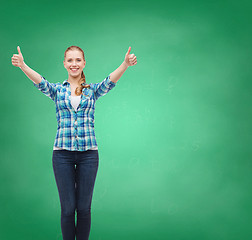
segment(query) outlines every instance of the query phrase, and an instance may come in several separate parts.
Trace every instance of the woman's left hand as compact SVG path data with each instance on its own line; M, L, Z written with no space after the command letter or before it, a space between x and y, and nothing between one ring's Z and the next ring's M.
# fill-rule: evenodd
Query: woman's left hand
M131 48L130 46L127 53L126 53L124 62L128 65L126 66L132 66L137 64L137 60L135 55L133 54L129 54L131 50Z

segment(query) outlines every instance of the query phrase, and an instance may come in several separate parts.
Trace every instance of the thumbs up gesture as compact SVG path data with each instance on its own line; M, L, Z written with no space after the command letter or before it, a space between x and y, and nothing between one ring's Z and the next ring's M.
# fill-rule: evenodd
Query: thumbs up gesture
M17 67L22 67L24 64L24 59L19 46L17 47L18 53L19 54L13 54L12 59L12 64Z
M130 54L131 48L130 46L125 56L125 60L124 61L127 65L128 66L132 66L137 64L137 60L135 55L134 54Z

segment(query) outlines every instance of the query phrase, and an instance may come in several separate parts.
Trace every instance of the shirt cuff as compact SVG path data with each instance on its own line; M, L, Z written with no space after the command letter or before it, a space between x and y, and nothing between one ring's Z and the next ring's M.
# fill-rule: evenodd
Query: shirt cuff
M40 74L41 78L41 82L37 84L33 82L33 85L38 88L40 88L45 85L45 78L41 75Z
M107 82L110 87L112 87L116 86L116 83L112 82L110 79L110 74L107 78Z

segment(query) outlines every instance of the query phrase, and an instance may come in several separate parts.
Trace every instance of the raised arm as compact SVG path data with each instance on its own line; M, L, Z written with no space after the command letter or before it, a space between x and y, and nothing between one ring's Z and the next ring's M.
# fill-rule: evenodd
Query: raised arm
M125 58L123 62L115 71L110 74L110 80L115 83L120 79L123 74L127 69L130 66L136 65L137 64L137 60L135 55L134 54L130 54L131 48L130 46L125 56Z
M39 84L41 81L41 75L32 69L27 65L25 64L24 59L19 46L17 47L18 53L19 54L13 54L12 59L12 64L17 67L18 67L25 73L28 78L32 80L35 84Z

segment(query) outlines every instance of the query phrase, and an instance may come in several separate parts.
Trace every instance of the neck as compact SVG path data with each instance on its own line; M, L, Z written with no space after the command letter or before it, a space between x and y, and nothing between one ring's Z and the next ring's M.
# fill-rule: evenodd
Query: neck
M68 76L68 80L67 80L70 84L74 85L78 85L78 83L81 78L81 76L74 77L70 76Z

